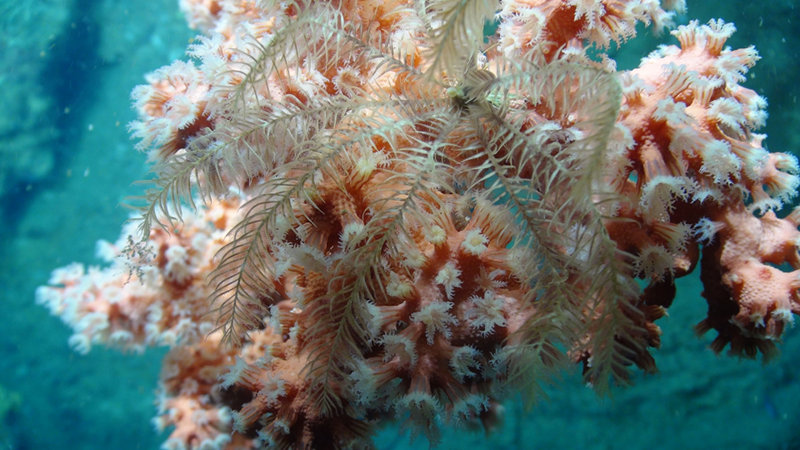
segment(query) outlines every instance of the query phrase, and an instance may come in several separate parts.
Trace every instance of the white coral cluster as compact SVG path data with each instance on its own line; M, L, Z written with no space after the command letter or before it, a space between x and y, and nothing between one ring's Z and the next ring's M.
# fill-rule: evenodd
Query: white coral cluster
M677 202L727 202L731 191L737 196L737 188L752 197L751 210L762 211L778 208L793 196L798 184L796 158L786 154L771 155L760 146L763 136L750 132L764 123L766 101L754 92L738 85L748 70L759 58L753 47L734 50L723 48L725 42L736 29L721 20L713 20L704 26L694 21L671 32L680 41L680 46L663 46L643 60L641 66L622 77L626 86L620 124L637 133L643 147L628 150L639 153L643 166L639 181L642 185L639 201L643 218L647 221L664 221L669 219ZM667 149L653 146L663 137L669 138ZM787 162L782 165L774 157ZM769 192L764 191L763 186L769 186ZM652 121L642 121L649 116Z
M145 246L135 245L132 237L136 232L136 224L132 222L125 227L119 240L113 244L103 242L98 245L98 254L111 265L104 269L75 264L54 271L48 285L37 289L36 297L38 303L45 305L73 328L74 333L70 340L71 346L81 353L88 352L94 343L107 343L121 348L142 351L146 346L157 345L173 346L189 344L202 339L215 328L212 317L207 316L207 300L211 290L205 278L213 261L213 256L224 242L225 231L213 225L229 223L223 216L233 214L236 203L216 203L195 213L188 211L182 212L184 221L172 235L159 228L151 231L151 239Z

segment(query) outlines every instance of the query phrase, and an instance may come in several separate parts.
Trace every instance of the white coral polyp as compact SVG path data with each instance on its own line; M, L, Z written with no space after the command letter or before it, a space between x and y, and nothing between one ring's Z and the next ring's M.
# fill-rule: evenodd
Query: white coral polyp
M496 295L495 292L489 290L485 292L483 296L475 296L469 297L473 307L467 311L466 318L470 322L470 327L481 331L481 336L486 336L492 333L495 327L501 327L506 326L506 319L503 312L505 304L504 297Z
M179 284L183 284L192 278L191 268L188 266L189 255L187 251L184 247L177 245L171 245L165 253L165 255L167 262L165 269L165 275L168 280Z
M645 184L642 190L640 201L640 206L644 216L649 220L666 222L669 221L670 215L674 208L675 201L679 199L686 199L688 195L692 190L692 186L689 180L683 177L665 176L656 176Z
M425 327L425 333L428 344L432 344L436 333L440 333L446 338L450 339L451 335L450 326L458 324L458 319L448 312L453 306L453 302L447 302L435 301L426 305L419 311L411 315L411 321L423 323Z
M704 145L700 151L703 161L700 171L711 176L716 184L722 184L729 185L738 180L741 167L741 161L735 154L730 151L730 143L720 140L712 140Z
M440 269L435 278L435 282L443 286L445 290L448 299L452 299L453 295L454 289L460 287L462 283L460 278L461 272L453 262L448 262Z
M464 240L462 242L461 247L468 253L476 256L482 254L487 248L488 241L487 237L482 234L480 229L472 229L466 233Z
M693 119L686 113L686 104L682 102L676 102L670 97L658 101L652 117L657 120L664 121L672 128L679 128L690 125Z
M480 353L473 346L463 346L455 349L451 356L449 364L455 376L462 382L467 378L475 376L482 366L479 361Z

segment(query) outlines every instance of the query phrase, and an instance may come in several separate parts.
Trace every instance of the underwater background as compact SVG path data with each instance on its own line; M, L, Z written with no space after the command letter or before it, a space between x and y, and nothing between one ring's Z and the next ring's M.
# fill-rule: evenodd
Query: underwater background
M0 0L0 289L0 449L155 449L164 441L150 422L155 413L154 397L163 350L153 348L140 356L97 347L84 357L67 346L70 330L34 301L34 288L47 282L51 270L74 261L97 265L93 249L98 239L114 240L131 211L122 206L127 197L142 193L143 187L132 183L147 177L146 156L134 150L126 125L135 117L130 105L131 88L144 82L144 75L181 57L194 32L188 28L176 0ZM715 355L707 348L715 333L696 338L692 326L703 318L706 307L696 273L679 280L679 295L667 316L656 323L663 329L662 348L654 353L660 372L652 376L638 376L633 387L615 390L610 398L600 398L582 384L576 369L549 388L549 398L526 410L518 400L506 403L504 425L488 437L483 431L448 430L439 448L501 449L556 448L617 449L657 448L800 449L800 327L788 330L780 347L782 354L770 364ZM738 30L728 42L734 48L755 45L762 58L743 83L769 100L766 148L800 155L800 11L791 0L762 2L710 0L688 0L688 12L677 21L721 19L735 23ZM660 42L676 42L668 33L656 37L648 28L615 55L619 69L632 68ZM375 441L380 450L428 447L422 436L411 442L399 424L383 430Z

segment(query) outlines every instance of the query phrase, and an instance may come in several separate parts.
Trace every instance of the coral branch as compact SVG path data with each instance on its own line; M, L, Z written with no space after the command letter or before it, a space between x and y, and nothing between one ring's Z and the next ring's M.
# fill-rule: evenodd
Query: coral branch
M401 417L436 444L441 425L493 425L509 385L536 393L540 382L568 362L582 364L585 380L602 392L612 383L629 383L633 368L654 373L661 332L655 321L664 316L676 294L675 280L699 266L709 311L696 330L718 332L711 349L752 357L773 355L776 342L800 311L800 210L778 218L800 185L795 157L766 151L756 130L766 121L765 100L739 84L759 57L753 47L731 50L724 45L736 28L722 20L678 26L672 33L679 43L658 48L631 71L617 72L605 48L634 37L637 22L671 27L672 11L684 10L683 0L504 0L496 9L486 1L432 2L181 0L190 22L203 33L190 48L191 62L177 62L156 71L133 94L139 118L130 128L150 154L157 178L148 194L139 234L128 225L117 243L99 245L110 266L101 269L72 265L56 270L36 298L75 330L70 343L81 353L100 343L131 350L166 344L156 425L171 429L164 448L360 448L369 445L374 428Z

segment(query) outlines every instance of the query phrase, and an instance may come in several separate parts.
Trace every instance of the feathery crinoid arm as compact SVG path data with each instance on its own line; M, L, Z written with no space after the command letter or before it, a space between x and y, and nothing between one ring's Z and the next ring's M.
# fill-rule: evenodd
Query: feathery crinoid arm
M316 61L315 70L323 74L353 63L365 80L355 89L322 90L317 96L285 95L280 102L260 98L258 108L254 107L221 137L235 150L256 135L259 140L243 149L251 154L255 148L268 155L256 155L259 162L270 161L248 177L257 181L252 200L243 208L243 218L230 234L231 242L221 250L219 265L212 277L219 324L228 343L241 344L248 331L258 328L268 308L286 300L294 303L303 315L302 350L307 361L304 372L319 410L328 415L342 406L340 389L358 356L368 348L374 332L371 306L380 302L386 279L384 256L406 232L409 221L425 222L433 211L441 208L437 192L447 191L442 149L450 124L450 102L437 94L443 91L435 82L423 81L421 72L388 49L381 37L365 31L370 28L343 22L340 11L322 8L329 20L309 21L308 32L320 37L317 45L307 45ZM258 82L297 85L303 80L281 79L287 75L278 71L278 76ZM232 157L225 161L226 171L242 174ZM313 7L300 13L318 16L322 13ZM384 76L404 81L387 84Z
M164 226L181 219L179 213L182 203L194 208L196 197L205 202L213 196L225 196L231 185L243 189L265 177L285 162L302 158L303 143L318 131L335 125L342 117L356 109L369 107L370 98L355 100L360 95L365 95L364 80L376 74L368 73L375 64L369 62L381 54L381 43L385 36L368 36L359 23L345 23L343 12L323 3L303 7L290 1L268 14L270 19L251 35L243 36L225 64L210 62L201 44L194 45L193 56L203 57L204 71L203 88L210 92L202 101L189 97L202 120L197 120L190 136L187 130L178 130L178 136L162 144L163 139L145 138L146 142L159 144L154 159L152 186L146 191L140 229L143 238L153 224ZM337 70L341 80L333 86L324 80ZM392 59L383 57L381 64L391 66ZM156 99L162 102L163 92L157 92ZM152 126L161 125L159 120L152 120Z
M436 414L470 422L488 408L494 383L510 378L534 389L545 370L564 357L556 349L565 348L573 359L592 362L586 377L601 386L610 378L624 379L627 366L642 349L636 335L636 289L627 260L604 229L604 213L615 200L601 190L607 143L621 100L616 77L586 64L558 62L538 66L492 54L494 70L482 66L480 31L488 14L484 2L428 2L415 12L400 8L383 19L408 20L401 32L384 31L367 10L341 10L324 3L298 4L276 11L269 37L250 36L215 80L213 101L206 105L210 126L176 153L164 153L157 189L151 193L151 212L191 200L194 189L200 197L222 195L233 186L248 197L211 274L212 299L223 341L241 349L266 327L280 334L291 355L295 388L305 393L302 402L313 421L341 418L356 406L365 414L386 408L374 399L389 395L387 380L377 381L370 397L354 398L353 389L366 389L352 377L378 369L375 360L393 361L386 373L401 379L392 407L406 412L435 440ZM242 409L236 428L248 431L270 406L257 396ZM452 390L456 379L470 380L470 393ZM433 52L407 53L408 43ZM479 345L464 337L477 334L486 342ZM254 362L248 370L267 370ZM420 356L426 364L410 363Z
M468 72L460 89L467 93L468 117L479 147L469 150L468 161L475 166L471 183L472 189L484 189L493 202L507 206L522 228L512 244L522 267L517 272L526 276L537 311L519 331L516 344L508 354L513 360L511 377L531 384L537 381L529 375L533 367L541 367L543 359L552 359L547 340L562 342L569 350L570 358L584 360L591 358L585 376L602 391L610 380L623 381L627 378L627 366L649 357L641 340L635 305L639 296L628 258L608 235L603 220L617 199L602 187L608 140L620 105L621 89L614 75L586 65L558 62L537 66L506 62L494 75L484 70Z
M478 51L482 46L484 38L484 28L486 21L490 19L496 11L499 5L495 1L477 0L417 0L417 9L427 28L427 38L423 53L427 64L426 73L434 78L454 77L470 58L476 57Z
M345 157L323 174L320 189L321 201L305 226L318 235L322 224L332 224L338 232L323 249L328 263L325 275L325 286L307 297L305 304L311 326L306 333L310 358L305 372L314 382L313 395L323 411L331 412L341 407L339 390L356 366L359 356L369 350L378 338L380 318L376 307L389 304L386 291L390 261L401 258L399 244L410 239L408 230L429 225L435 212L443 207L438 192L447 191L444 162L436 160L435 142L420 147L417 127L420 122L425 122L429 131L447 126L448 121L442 109L433 108L412 118L399 116L396 109L376 110L358 129L347 133L334 145L348 149Z

